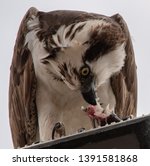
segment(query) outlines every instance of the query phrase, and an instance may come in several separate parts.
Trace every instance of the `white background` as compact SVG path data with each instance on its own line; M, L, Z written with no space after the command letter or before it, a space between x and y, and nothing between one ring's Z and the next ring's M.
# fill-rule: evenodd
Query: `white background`
M90 165L99 166L107 166L105 165L114 166L127 166L125 165L132 166L139 166L144 165L144 166L148 165L149 161L149 150L143 149L108 149L83 149L77 150L79 149L62 149L64 150L58 149L50 149L52 150L46 149L33 149L27 150L29 149L24 149L14 150L10 149L8 150L0 150L1 155L0 156L0 163L3 163L4 165L15 166L21 166L19 165L26 166L34 166L32 165L41 166L47 166L51 165L56 166L85 166L92 166ZM51 162L45 162L44 158L42 163L40 158L47 157L51 156ZM61 161L70 161L68 162L53 162L58 160L56 159L61 157ZM95 157L94 161L93 159L93 154ZM62 159L66 158L69 160L64 160ZM14 161L18 161L19 162L14 162ZM92 158L90 157L92 154ZM36 158L38 158L38 159L37 161ZM109 157L110 154L110 159ZM116 158L117 155L117 160ZM22 162L19 161L21 160ZM82 162L79 161L84 161Z
M24 15L29 8L33 6L42 11L48 11L62 9L79 10L98 13L110 16L116 13L119 13L123 16L127 23L131 34L135 52L138 71L138 116L149 113L150 93L150 63L149 65L150 57L150 41L149 43L150 35L150 1L146 0L73 0L23 0L0 0L0 63L0 124L0 148L12 148L11 136L10 133L8 117L8 94L9 70L10 66L17 32L21 21Z

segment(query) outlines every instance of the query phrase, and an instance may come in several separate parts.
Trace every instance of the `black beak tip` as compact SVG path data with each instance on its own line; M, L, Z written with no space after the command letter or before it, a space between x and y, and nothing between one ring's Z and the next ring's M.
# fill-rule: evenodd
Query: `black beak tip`
M82 95L85 101L90 104L93 105L97 105L96 98L95 91L91 89L90 91L86 92L82 92Z

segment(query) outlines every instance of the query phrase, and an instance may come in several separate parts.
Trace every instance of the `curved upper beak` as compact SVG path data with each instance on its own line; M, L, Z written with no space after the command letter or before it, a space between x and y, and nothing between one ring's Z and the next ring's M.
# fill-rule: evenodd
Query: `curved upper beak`
M94 84L93 83L91 84L86 88L83 89L85 90L81 90L81 93L83 97L86 102L92 105L97 105L96 98L96 96L94 88Z

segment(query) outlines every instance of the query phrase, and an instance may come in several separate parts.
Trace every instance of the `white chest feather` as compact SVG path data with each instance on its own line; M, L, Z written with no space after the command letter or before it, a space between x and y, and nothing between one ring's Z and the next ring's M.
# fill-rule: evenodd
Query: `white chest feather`
M46 140L51 139L52 129L57 122L61 122L65 125L66 133L67 135L76 133L78 129L82 128L83 127L87 129L91 128L91 123L89 119L85 113L81 111L81 106L83 105L85 106L86 104L81 95L80 92L76 91L71 91L67 86L60 82L57 82L53 80L48 84L43 86L43 84L39 79L38 83L37 96L37 101L36 99L38 111L39 126L40 132L40 138L42 141Z

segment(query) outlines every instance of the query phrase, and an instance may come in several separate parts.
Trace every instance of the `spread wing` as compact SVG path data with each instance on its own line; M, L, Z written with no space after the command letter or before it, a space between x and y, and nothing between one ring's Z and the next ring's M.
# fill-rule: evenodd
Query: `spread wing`
M125 117L131 115L131 114L135 116L136 115L137 103L137 81L136 66L133 48L131 39L128 28L125 22L122 17L118 14L115 15L111 17L116 23L118 23L124 32L126 37L126 46L125 48L127 56L126 57L124 66L119 74L112 77L111 82L112 88L116 97L116 113L121 117Z
M28 31L27 26L27 22L34 13L34 16L37 12L38 11L34 8L30 8L24 17L21 23L17 36L16 42L15 44L13 57L11 66L10 71L9 95L9 116L10 124L12 135L13 143L15 148L30 144L35 141L36 136L37 124L37 113L35 101L36 87L36 80L33 65L31 54L26 45L25 44L25 38L26 34Z

